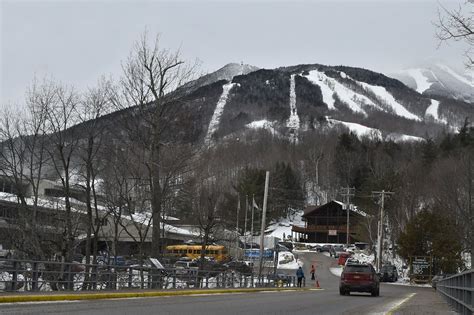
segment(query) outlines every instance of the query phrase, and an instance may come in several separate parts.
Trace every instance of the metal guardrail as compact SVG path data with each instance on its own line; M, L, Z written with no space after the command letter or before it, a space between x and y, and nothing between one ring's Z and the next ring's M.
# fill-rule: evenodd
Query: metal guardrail
M474 269L469 270L440 280L436 283L437 292L438 290L447 301L458 313L463 314L470 315L474 313Z
M280 286L291 287L296 286L296 278L291 276L284 279L276 278L272 275L266 275L259 278L253 273L244 274L234 270L224 269L209 270L173 268L157 269L150 265L143 265L117 266L102 264L92 264L88 265L76 262L70 263L51 261L0 259L0 292L76 291L142 289L187 289L194 288L198 289L215 288L245 288L269 286Z

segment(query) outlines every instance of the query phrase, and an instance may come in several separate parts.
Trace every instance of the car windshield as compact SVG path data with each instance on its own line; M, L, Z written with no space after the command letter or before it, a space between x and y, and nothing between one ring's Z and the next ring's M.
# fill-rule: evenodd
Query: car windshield
M382 272L387 271L393 271L394 268L391 266L383 266L381 270Z
M368 273L372 272L370 266L366 265L347 265L345 268L344 272L353 272L364 273Z

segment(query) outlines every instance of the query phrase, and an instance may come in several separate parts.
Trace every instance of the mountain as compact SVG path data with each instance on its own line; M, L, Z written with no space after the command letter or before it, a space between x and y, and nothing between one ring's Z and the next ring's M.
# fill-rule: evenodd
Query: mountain
M429 96L434 96L449 97L454 99L471 103L474 103L474 74L472 70L463 72L457 71L446 65L441 63L433 63L435 64L430 64L403 70L393 74L393 76L420 93Z
M206 87L213 89L213 93L219 90L219 95L207 94L208 100L215 99L214 104L207 103L200 108L200 114L204 109L209 113L212 109L212 115L205 117L200 115L202 127L200 138L205 144L210 145L220 140L237 138L252 130L263 129L274 135L296 141L301 133L310 132L324 132L329 129L336 128L350 129L360 136L367 135L401 141L420 140L427 136L434 136L440 132L456 130L462 125L467 117L472 119L474 112L472 104L446 96L431 97L413 90L400 81L366 69L342 66L329 66L312 64L270 69L263 69L236 76L231 80L218 81Z
M242 139L249 135L264 132L296 143L307 133L319 133L334 130L350 130L360 137L367 136L398 141L418 141L427 137L433 137L442 132L450 132L458 130L464 123L467 117L471 122L474 117L474 108L472 104L449 96L428 95L426 90L421 94L398 80L376 72L361 68L342 66L330 66L318 64L299 65L272 69L259 69L250 65L229 64L215 72L206 75L181 88L179 104L168 113L167 125L163 132L163 138L169 142L189 143L198 146L213 146L231 139ZM141 114L132 107L103 117L101 121L110 126L112 135L119 134L123 121L140 119ZM88 128L87 123L75 128ZM147 110L153 109L151 104Z

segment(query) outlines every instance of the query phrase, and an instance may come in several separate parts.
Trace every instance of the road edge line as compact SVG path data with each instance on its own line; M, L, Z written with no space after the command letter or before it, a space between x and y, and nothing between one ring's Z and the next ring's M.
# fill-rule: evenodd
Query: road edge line
M398 303L387 312L386 311L385 315L393 315L393 312L396 312L400 307L414 296L416 295L416 293L412 293Z

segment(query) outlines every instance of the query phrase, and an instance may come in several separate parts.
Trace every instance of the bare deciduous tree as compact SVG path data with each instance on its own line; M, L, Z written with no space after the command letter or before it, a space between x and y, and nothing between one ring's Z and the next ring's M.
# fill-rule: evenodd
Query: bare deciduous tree
M192 78L195 71L196 65L187 66L183 60L179 50L174 52L160 47L159 35L150 45L146 31L136 44L127 60L123 65L123 77L120 83L120 88L114 101L119 108L126 108L133 107L140 119L140 124L137 131L141 132L140 138L148 153L147 159L143 161L148 169L153 222L152 235L152 255L156 257L160 256L160 228L163 200L161 182L161 163L162 147L164 143L163 133L170 125L174 113L177 109L177 93L170 93Z
M474 48L474 22L473 15L474 3L471 1L466 1L464 6L459 6L457 9L449 10L442 6L438 13L438 19L435 25L437 29L436 35L440 42L451 41L460 41L465 43L469 46L465 52L466 62L466 66L470 68L474 67L473 46Z

